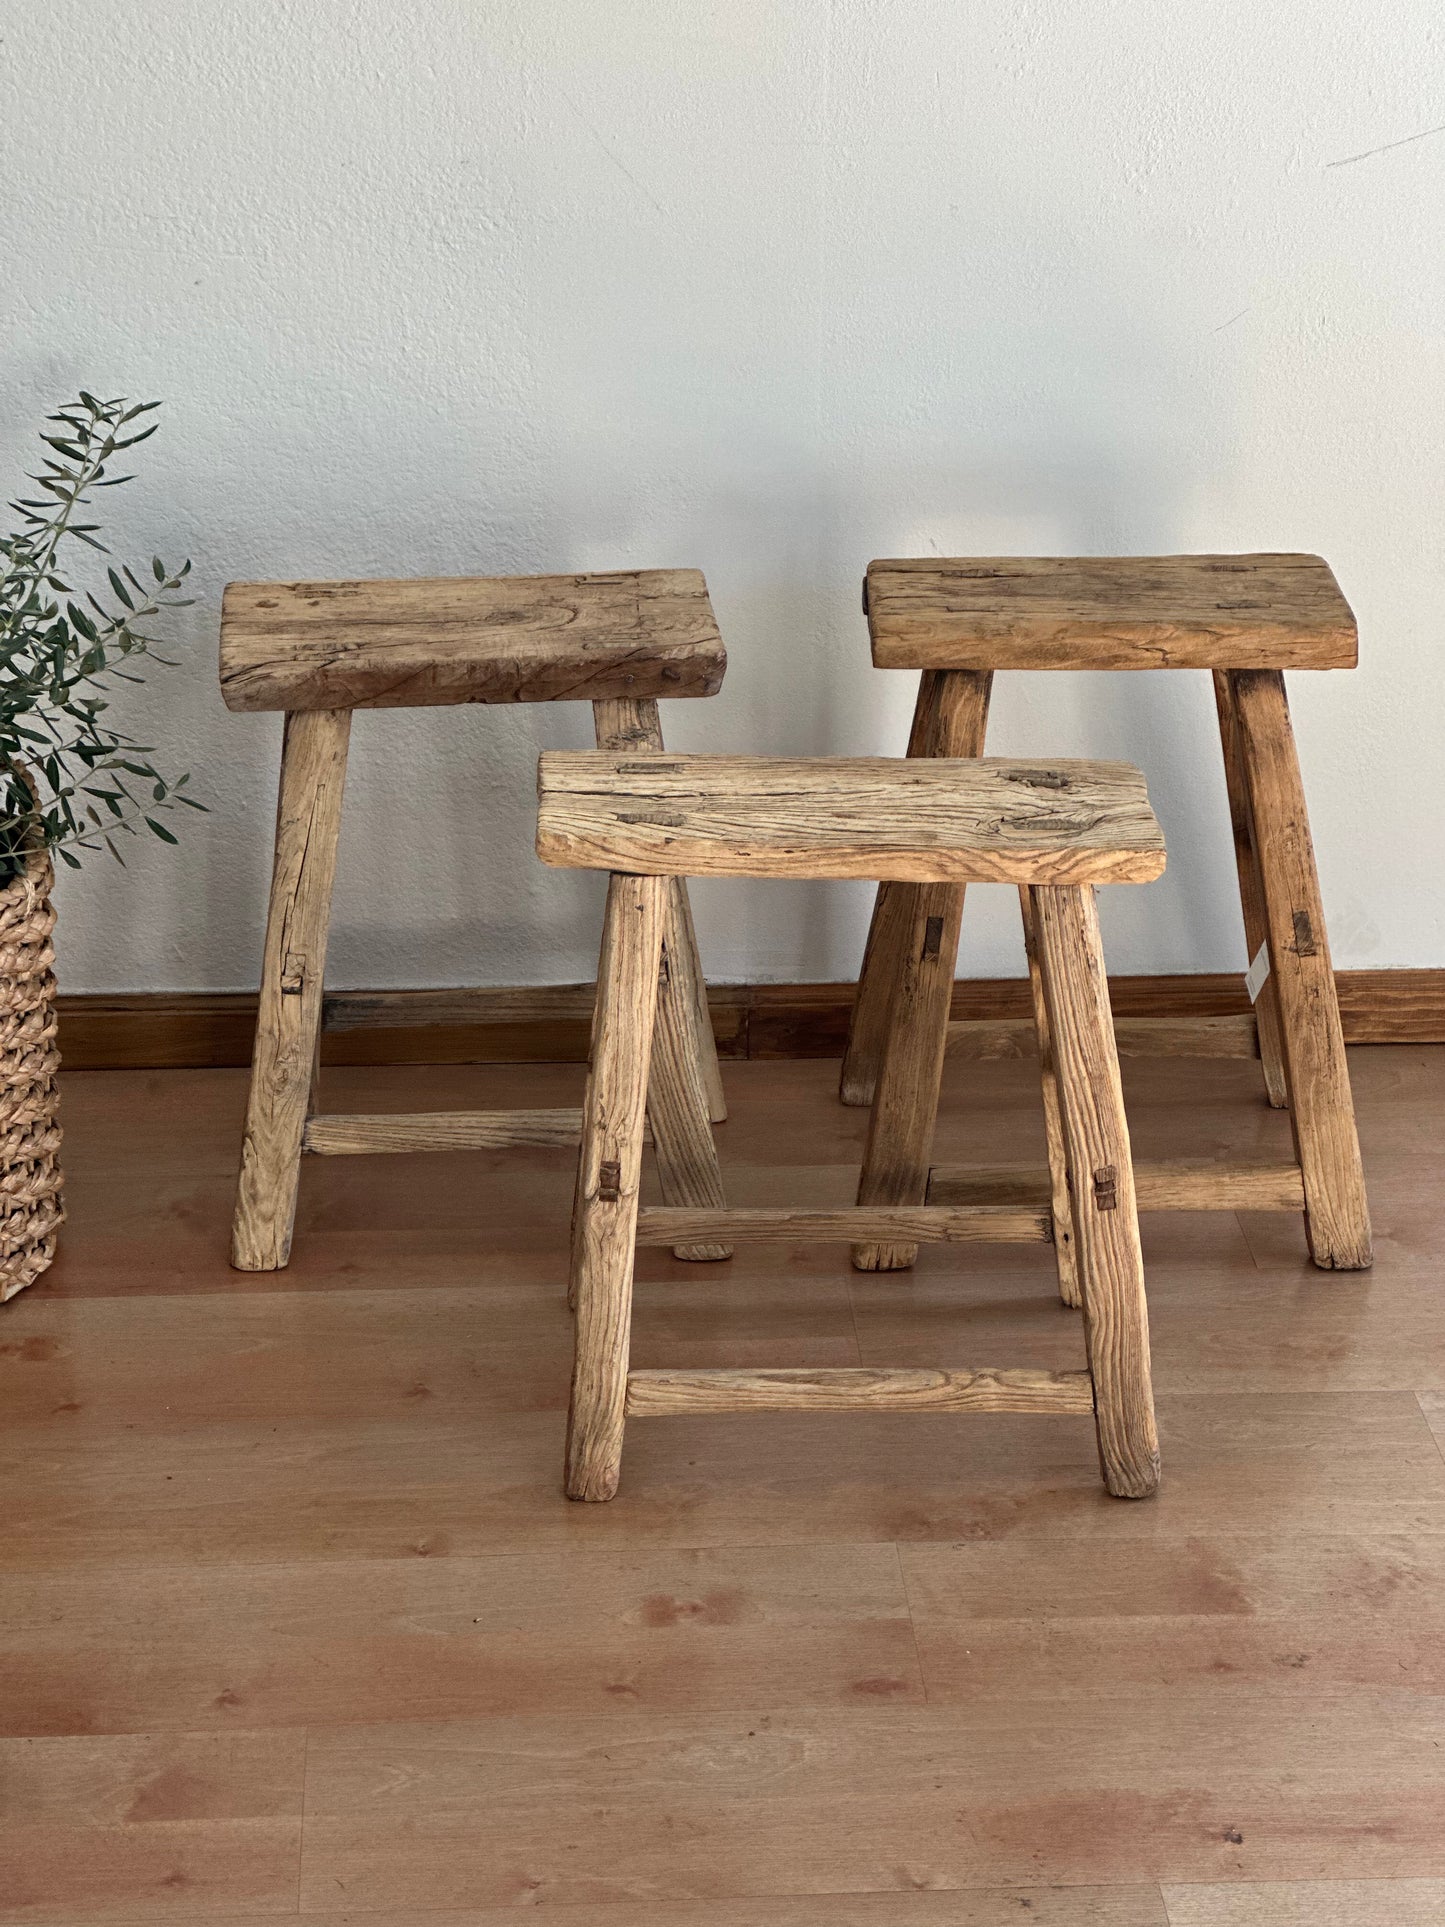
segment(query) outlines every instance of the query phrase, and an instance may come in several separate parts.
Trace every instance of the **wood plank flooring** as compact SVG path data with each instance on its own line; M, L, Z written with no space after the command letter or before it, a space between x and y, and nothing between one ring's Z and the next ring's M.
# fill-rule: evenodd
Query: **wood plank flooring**
M1087 1418L776 1414L635 1423L612 1506L572 1507L559 1494L571 1330L563 1302L571 1156L545 1149L306 1161L292 1266L281 1274L236 1274L225 1261L245 1074L233 1071L68 1073L63 1083L70 1218L53 1272L0 1313L0 1927L195 1927L301 1916L321 1927L497 1927L533 1906L568 1927L1440 1927L1445 1910L1445 1047L1383 1046L1351 1053L1380 1255L1373 1274L1314 1272L1295 1217L1161 1213L1143 1221L1165 1485L1142 1505L1103 1495ZM844 1248L757 1247L712 1267L639 1257L637 1365L1080 1365L1083 1341L1044 1247L929 1247L908 1274L854 1274ZM733 1204L847 1204L867 1117L836 1105L832 1062L754 1062L726 1067L731 1117L718 1136ZM1288 1156L1288 1121L1264 1106L1253 1063L1135 1061L1124 1066L1136 1153L1154 1158ZM578 1065L328 1071L326 1106L355 1112L577 1104ZM1042 1159L1035 1066L950 1062L936 1161Z

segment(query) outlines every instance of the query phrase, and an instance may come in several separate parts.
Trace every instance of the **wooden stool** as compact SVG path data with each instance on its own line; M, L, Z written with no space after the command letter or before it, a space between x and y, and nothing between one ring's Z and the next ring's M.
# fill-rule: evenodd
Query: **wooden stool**
M591 700L598 745L634 754L662 749L657 699L711 696L722 683L726 660L702 574L668 570L540 577L229 585L223 603L220 668L223 695L231 709L286 711L276 837L255 1046L233 1233L232 1264L243 1270L272 1270L288 1262L302 1152L329 1154L577 1143L580 1112L536 1111L325 1117L316 1111L325 952L352 711L357 708ZM659 1054L651 1122L667 1189L680 1204L712 1201L690 1181L697 1157L688 1137L699 1100L715 1120L726 1116L685 884L670 884L663 920L669 980L663 1003L669 1048ZM712 1257L711 1249L677 1255Z
M1372 1263L1371 1232L1335 986L1301 777L1289 720L1283 670L1354 667L1357 657L1356 624L1327 564L1315 555L1263 555L882 560L869 565L863 593L875 666L923 671L908 750L909 757L982 755L992 674L997 669L1092 670L1203 668L1213 672L1248 949L1270 965L1252 1020L1139 1021L1119 1025L1119 1048L1147 1053L1188 1048L1192 1031L1201 1054L1260 1055L1270 1102L1290 1109L1296 1162L1286 1167L1139 1167L1141 1208L1303 1209L1311 1254L1321 1268L1363 1269ZM912 885L884 882L877 895L842 1074L843 1102L879 1102L898 1115L897 1131L872 1149L863 1182L868 1198L902 1205L924 1198L933 1101L899 1102L892 1087L926 1061L934 1078L948 1027L947 998L922 1011L897 993L927 915L943 914L951 978L963 889L958 885L926 910ZM1063 1296L1074 1300L1061 1147L1045 1059L1045 1095ZM1009 1195L1036 1188L1023 1173L1000 1174ZM906 1246L874 1259L884 1269L912 1261Z
M565 1484L572 1499L607 1500L617 1489L625 1417L785 1409L1094 1412L1104 1480L1116 1496L1147 1496L1159 1479L1146 1312L1131 1163L1092 884L1152 880L1162 872L1165 848L1138 771L1121 764L756 758L547 753L540 758L538 854L551 865L610 870L573 1228L572 1271L577 1323ZM1036 938L1034 964L1057 1075L1058 1108L1073 1185L1072 1215L1084 1304L1088 1370L628 1370L634 1246L696 1240L982 1242L1049 1239L1053 1221L1047 1206L861 1202L852 1209L639 1209L642 1134L670 888L679 876L887 878L914 890L922 913L917 943L903 956L899 1000L946 1014L963 883L1013 881L1027 892ZM907 1093L890 1083L870 1119L868 1166L886 1161ZM944 1043L939 1023L918 1028L935 1039L935 1061L922 1069L915 1105L931 1114ZM705 1117L694 1113L721 1201L721 1185Z

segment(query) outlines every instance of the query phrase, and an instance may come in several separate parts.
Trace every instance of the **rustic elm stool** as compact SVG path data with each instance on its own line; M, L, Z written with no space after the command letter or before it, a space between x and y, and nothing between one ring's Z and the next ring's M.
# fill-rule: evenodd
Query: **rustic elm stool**
M1139 772L1128 765L1072 761L1043 767L1007 760L808 759L547 752L540 758L538 853L548 864L610 871L573 1226L572 1277L577 1332L564 1487L574 1500L609 1500L617 1489L625 1418L774 1409L1094 1413L1103 1475L1111 1494L1135 1498L1152 1492L1159 1478L1145 1298L1130 1153L1092 885L1153 880L1164 868L1164 845ZM1089 1369L1059 1373L1030 1369L628 1370L635 1245L704 1241L1048 1241L1053 1218L1045 1205L911 1203L835 1209L638 1208L645 1108L672 881L681 876L883 878L917 891L920 940L900 957L899 999L932 1009L949 994L964 882L1006 880L1026 891L1035 937L1033 963L1056 1071L1059 1117L1067 1150ZM881 1094L870 1121L868 1166L886 1161L897 1135L896 1107ZM921 1108L935 1090L943 1053L943 1027L932 1027L934 1061L919 1065ZM712 1136L695 1098L695 1127L721 1200Z
M275 849L255 1046L233 1233L232 1264L243 1270L275 1270L288 1262L302 1153L335 1154L578 1142L581 1113L546 1110L373 1116L321 1115L316 1110L325 951L352 710L446 704L592 701L598 745L635 755L662 750L658 698L711 696L721 684L727 660L702 575L690 569L533 577L229 585L223 604L220 669L224 699L233 710L286 712ZM661 914L668 971L663 1017L670 1048L657 1054L651 1121L666 1191L678 1204L710 1202L689 1183L698 1160L688 1138L699 1101L714 1120L726 1116L685 884L673 879ZM709 1248L678 1251L684 1257L715 1257Z
M1324 560L1304 553L1138 557L879 560L869 565L863 593L875 667L922 670L908 756L981 756L994 670L1208 669L1212 670L1255 1002L1253 1020L1136 1020L1118 1025L1121 1051L1260 1055L1270 1102L1290 1110L1296 1156L1292 1165L1138 1167L1140 1208L1303 1210L1311 1255L1320 1268L1363 1269L1372 1263L1370 1226L1333 972L1283 670L1353 668L1358 657L1355 620ZM924 1006L906 995L906 963L930 917L945 911L947 975L952 976L962 883L928 905L912 883L884 882L875 904L840 1086L844 1103L877 1103L897 1117L896 1131L871 1139L863 1196L901 1206L924 1198L937 1082L949 1020L947 993ZM1075 1302L1062 1145L1045 1054L1045 1105L1054 1205L1062 1296ZM1026 1173L995 1174L1007 1196L1036 1192ZM898 1245L867 1260L882 1269L911 1263L909 1247ZM984 1174L963 1174L960 1196L988 1189ZM929 1092L910 1088L926 1063Z

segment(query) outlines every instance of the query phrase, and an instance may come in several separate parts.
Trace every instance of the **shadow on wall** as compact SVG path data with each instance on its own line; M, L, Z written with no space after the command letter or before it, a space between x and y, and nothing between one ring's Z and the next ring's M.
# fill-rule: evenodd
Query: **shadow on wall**
M718 699L665 705L664 725L671 747L779 754L902 754L916 679L871 668L859 590L866 561L879 554L1151 552L1178 547L1178 524L1159 468L1128 469L1089 449L1067 466L1010 458L966 472L903 470L821 497L783 488L766 499L721 491L652 545L619 491L583 538L557 513L464 548L432 531L424 548L332 558L332 572L359 574L501 572L702 564L731 658ZM602 887L586 874L542 870L533 855L535 766L541 747L590 747L591 714L583 703L359 713L354 727L328 978L336 986L577 981L593 974ZM1110 939L1140 968L1175 968L1199 957L1234 965L1240 945L1227 820L1207 676L1186 674L1005 676L995 687L989 746L994 753L1110 756L1142 763L1170 843L1171 872L1147 891L1104 893ZM854 977L859 965L873 890L865 885L709 882L694 891L706 967L716 980ZM237 984L254 980L264 913L269 821L279 749L279 718L226 717L222 743L253 737L243 761L265 774L246 798L232 792L205 850L207 920L232 934ZM961 955L962 975L1021 975L1022 951L1013 892L986 888L972 893ZM281 536L248 562L256 575L274 574L287 545Z
M730 655L729 676L717 700L667 704L663 723L672 747L782 753L900 754L906 742L914 677L871 670L859 590L866 561L879 554L1143 551L1177 548L1183 509L1169 492L1170 458L1130 463L1114 447L1082 444L1068 460L1026 448L961 465L875 464L862 473L793 468L766 490L743 491L707 470L700 450L687 497L660 505L652 489L617 486L502 512L477 497L467 510L474 535L459 537L457 510L388 532L387 546L357 542L349 506L336 495L267 529L265 543L235 544L205 582L181 716L214 811L179 864L126 882L127 917L147 916L177 960L172 980L237 988L255 983L264 918L280 734L279 717L234 717L222 709L214 680L214 632L221 574L252 579L403 574L515 573L646 566L703 566ZM593 738L584 704L359 713L354 730L328 975L336 987L583 980L594 971L602 894L595 878L541 869L533 854L535 761L542 746L587 747ZM1229 967L1240 949L1227 823L1206 677L1122 675L1005 677L996 689L990 747L997 753L1114 755L1143 763L1170 843L1171 871L1159 886L1104 897L1111 941L1135 969ZM708 883L694 893L706 965L716 980L847 978L857 973L873 893L867 885ZM1012 893L980 889L971 898L960 968L968 975L1019 974L1023 963ZM90 888L66 914L77 954L113 923L110 887Z
M543 870L535 856L535 772L544 747L588 748L594 743L590 707L571 703L358 710L353 722L327 970L333 988L577 980L594 974L602 888L584 873ZM209 840L206 863L206 915L235 938L237 984L253 984L258 970L270 863L269 830L279 768L281 718L224 714L220 738L247 772L252 795L236 798L223 835ZM356 550L343 540L344 514L332 506L334 548L313 523L304 542L316 578L565 572L571 565L557 556L564 543L548 515L514 516L503 525L481 514L475 544L463 546L432 525L414 547ZM296 556L280 533L235 576L298 580L309 572L280 566ZM235 815L250 819L238 837Z
M1165 552L1180 546L1179 511L1166 484L1168 467L1108 470L1101 452L1090 450L1067 469L1009 458L968 473L906 470L804 505L784 492L768 501L728 499L708 522L704 563L730 655L729 679L716 703L684 707L668 738L678 745L783 754L903 754L916 686L913 674L872 670L860 590L867 561L878 555ZM1112 757L1142 764L1170 841L1172 870L1148 891L1105 893L1113 939L1146 959L1138 968L1234 967L1242 941L1233 882L1232 849L1208 676L1181 674L1014 675L996 683L989 736L991 753ZM868 885L819 883L790 885L709 882L693 892L708 969L716 976L773 980L853 977L860 961L873 892ZM1009 890L984 887L972 893L962 952L962 974L1022 974L1016 899Z

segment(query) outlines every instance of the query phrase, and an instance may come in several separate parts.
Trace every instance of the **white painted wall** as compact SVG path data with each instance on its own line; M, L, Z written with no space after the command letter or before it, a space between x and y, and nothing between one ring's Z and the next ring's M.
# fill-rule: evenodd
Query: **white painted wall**
M1445 463L1445 63L1438 0L1214 0L791 0L247 0L59 0L7 16L0 55L4 165L0 462L15 475L44 405L84 386L167 399L138 483L110 498L118 549L195 556L201 596L176 670L133 707L139 728L190 764L211 807L178 853L150 846L121 874L104 859L62 886L62 980L73 989L245 987L256 974L280 719L229 717L215 692L214 633L225 579L687 565L705 568L733 662L722 697L665 715L674 746L875 753L902 748L912 688L869 667L857 584L874 554L1311 548L1330 556L1362 619L1364 666L1355 676L1296 676L1292 692L1339 964L1443 965ZM331 974L342 985L563 981L591 974L598 902L594 880L543 872L530 853L535 752L588 739L580 710L370 714L357 720ZM1105 894L1112 963L1122 970L1228 969L1243 960L1207 679L1163 676L1006 679L996 699L997 750L1130 755L1145 764L1172 852L1163 883ZM868 893L857 886L710 885L695 892L708 969L719 978L845 977L856 970ZM989 975L1020 967L1010 894L973 898L962 968Z

